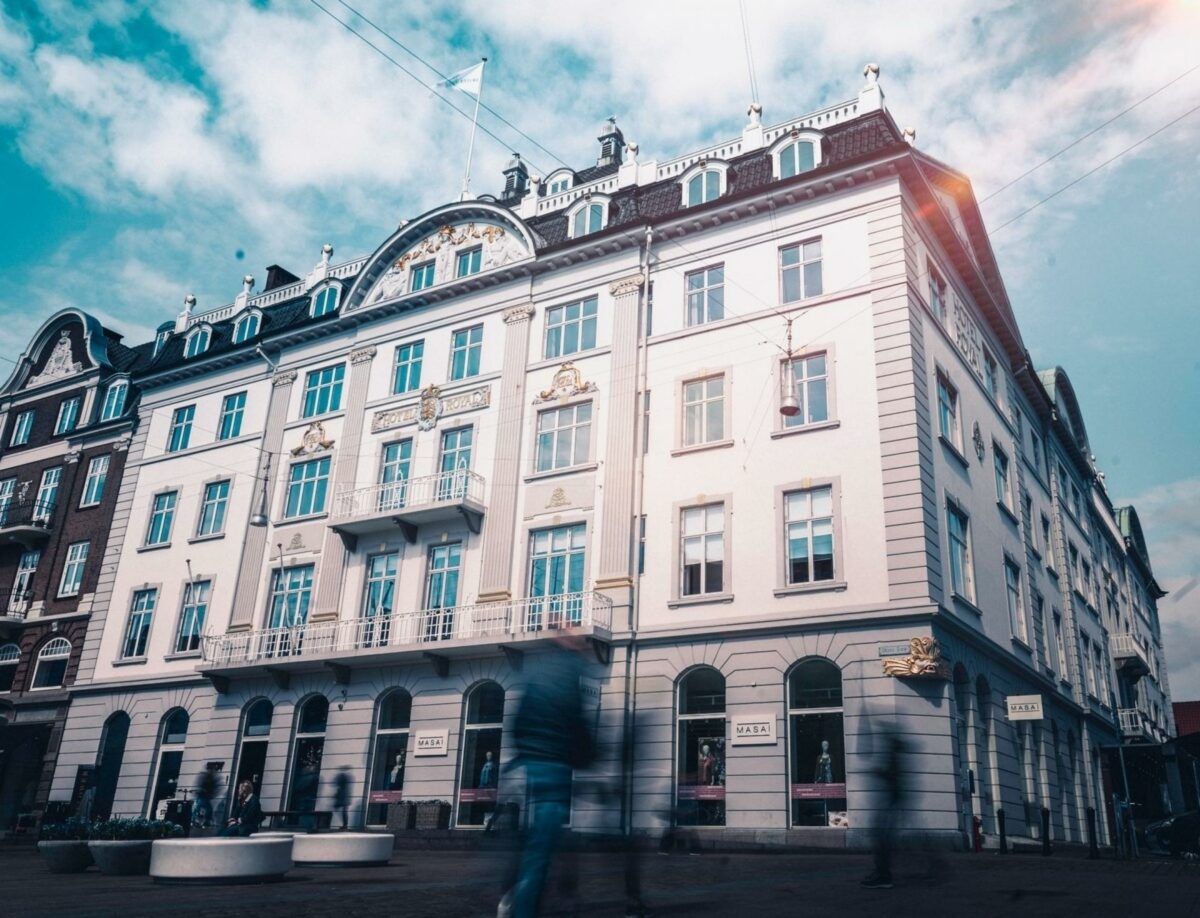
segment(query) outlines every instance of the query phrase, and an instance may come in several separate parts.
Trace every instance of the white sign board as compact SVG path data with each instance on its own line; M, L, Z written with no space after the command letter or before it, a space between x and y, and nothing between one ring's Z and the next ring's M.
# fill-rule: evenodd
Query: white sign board
M769 713L736 715L732 719L732 745L773 745L777 742L775 729L776 723L775 715Z
M1042 720L1044 716L1043 711L1043 701L1041 695L1012 695L1007 697L1008 717L1010 721L1033 720Z
M418 731L415 736L414 756L446 756L448 752L448 729L442 730Z

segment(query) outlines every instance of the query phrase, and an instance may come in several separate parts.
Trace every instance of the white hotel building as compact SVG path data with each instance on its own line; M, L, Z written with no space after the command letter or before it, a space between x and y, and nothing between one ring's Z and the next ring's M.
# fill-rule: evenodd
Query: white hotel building
M486 767L514 756L509 734L528 664L565 627L590 637L601 772L619 776L623 735L636 737L624 806L604 809L581 793L572 806L575 828L661 832L664 814L732 836L826 845L859 844L872 817L870 736L885 720L907 734L911 798L902 825L958 844L977 815L990 837L1003 807L1010 835L1036 837L1047 806L1055 839L1082 841L1087 807L1106 810L1109 749L1126 737L1164 738L1172 729L1152 577L1135 512L1110 506L1066 374L1031 368L967 177L917 150L885 110L875 68L855 99L768 127L754 108L740 137L669 161L644 161L609 121L596 166L532 179L514 158L502 195L443 206L401 225L366 259L322 263L302 280L275 269L266 289L213 312L186 310L160 332L156 357L139 376L140 411L115 520L56 772L53 797L68 799L80 765L119 770L114 813L151 813L209 763L258 783L267 811L331 810L335 772L350 769L353 819L381 825L388 801L438 799L453 803L451 827L478 827L495 802L523 801L519 772ZM1043 719L1010 722L1005 699L1040 695Z

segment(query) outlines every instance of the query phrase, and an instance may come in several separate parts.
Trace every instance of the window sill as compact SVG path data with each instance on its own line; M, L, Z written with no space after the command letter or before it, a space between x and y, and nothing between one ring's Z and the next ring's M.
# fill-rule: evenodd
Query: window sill
M1032 655L1033 651L1032 647L1022 638L1015 635L1011 637L1011 642L1015 647L1019 648L1027 653Z
M114 660L111 665L115 667L131 666L136 665L143 665L147 663L147 656L140 656L138 657L131 657Z
M675 608L699 605L730 603L734 601L734 593L714 593L712 594L703 594L695 596L679 597L667 601L667 608Z
M1072 690L1072 683L1064 678L1060 678L1059 683L1060 687L1068 690L1068 691Z
M179 652L165 655L164 660L169 662L172 661L194 659L198 659L202 657L202 651L198 649L191 651Z
M589 472L594 471L598 468L598 462L593 461L588 463L557 469L535 472L530 473L523 478L525 482L534 482L539 480L577 473Z
M168 549L172 546L170 541L165 543L158 543L151 545L143 545L136 548L136 552L141 553Z
M671 456L678 456L698 452L732 447L735 441L732 439L726 439L715 441L681 447L671 450Z
M55 600L76 599L80 596L80 591L74 591L76 592L64 593L60 593L55 596Z
M1043 558L1043 554L1041 550L1037 547L1033 545L1030 545L1030 551L1037 560L1041 561Z
M223 539L227 534L223 531L221 532L195 536L187 540L188 544L192 544Z
M778 429L773 431L769 435L771 439L778 439L794 435L833 429L840 427L840 420L834 420L827 421Z
M953 591L951 595L953 603L957 606L963 608L981 619L984 613L975 603L966 597Z
M81 511L85 510L94 509L100 506L102 502L98 501L97 502L87 503L82 503L78 505L77 510Z
M526 367L527 371L535 372L539 370L560 366L565 362L572 362L576 360L604 355L611 352L611 347L607 345L597 345L597 346L557 357L543 357L531 363Z
M273 522L272 527L277 528L325 519L330 515L327 510L322 512L281 519Z
M1012 525L1019 526L1020 522L1015 512L1003 501L998 499L997 501L997 505L1003 516L1007 518Z
M773 592L775 597L784 597L792 595L799 595L812 593L835 592L844 591L848 585L846 581L821 581L812 583L791 585L780 588L776 588Z
M1047 573L1048 574L1053 577L1057 580L1059 579L1059 575L1056 569L1052 563L1047 563L1045 568Z
M300 426L305 426L317 422L322 422L342 417L345 413L345 409L340 407L325 412L308 416L301 414L296 420L285 426L285 430L295 429ZM217 441L220 442L233 442L231 441Z
M948 453L962 466L964 470L969 470L970 466L970 462L956 445L944 436L939 434L938 439Z

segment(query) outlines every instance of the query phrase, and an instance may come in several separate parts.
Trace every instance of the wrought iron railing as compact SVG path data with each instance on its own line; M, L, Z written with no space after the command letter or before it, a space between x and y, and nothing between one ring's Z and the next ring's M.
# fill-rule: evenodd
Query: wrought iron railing
M0 530L9 528L22 527L30 527L42 529L49 529L56 509L56 502L40 500L26 500L4 503L0 501Z
M484 483L483 477L468 469L460 469L432 475L386 483L340 492L334 496L331 521L345 521L381 513L415 509L434 503L466 501L482 502Z
M0 617L20 619L24 619L28 616L34 597L31 588L0 588Z

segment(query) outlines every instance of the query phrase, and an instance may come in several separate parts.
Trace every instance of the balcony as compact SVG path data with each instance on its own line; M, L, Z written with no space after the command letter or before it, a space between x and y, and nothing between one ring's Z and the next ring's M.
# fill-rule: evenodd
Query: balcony
M0 592L0 634L6 635L20 628L28 616L33 600L33 593L29 588L19 589L4 588Z
M1121 633L1113 635L1110 641L1111 652L1115 663L1121 674L1130 677L1135 680L1150 673L1151 668L1148 654L1132 633Z
M1118 715L1122 737L1127 740L1150 742L1158 742L1160 732L1141 711L1135 708L1119 708Z
M40 543L47 538L54 518L55 503L40 501L22 501L0 506L0 545L4 545L16 543L28 548Z
M478 534L484 511L483 499L484 479L470 470L462 469L346 491L335 495L328 525L340 535L349 550L354 551L359 536L399 528L410 543L416 541L418 527L424 524L464 519L472 533Z
M221 691L227 691L229 678L269 675L282 687L286 687L293 672L332 670L338 683L347 683L351 668L395 665L430 659L441 676L448 672L449 658L502 652L517 666L525 649L539 642L568 633L590 638L599 657L605 658L611 633L612 605L610 598L590 591L380 616L304 623L294 626L204 637L200 670Z

